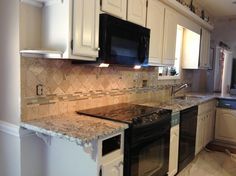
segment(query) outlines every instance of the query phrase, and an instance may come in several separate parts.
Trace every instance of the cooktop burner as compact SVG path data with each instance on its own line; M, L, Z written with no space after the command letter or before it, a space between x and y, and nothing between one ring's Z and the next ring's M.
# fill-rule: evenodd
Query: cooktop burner
M107 106L90 109L78 111L77 113L85 115L88 115L101 118L122 122L130 124L139 124L148 123L156 120L165 114L170 114L171 112L170 110L166 110L158 108L140 105L131 104L125 103L121 103L123 104L118 104Z

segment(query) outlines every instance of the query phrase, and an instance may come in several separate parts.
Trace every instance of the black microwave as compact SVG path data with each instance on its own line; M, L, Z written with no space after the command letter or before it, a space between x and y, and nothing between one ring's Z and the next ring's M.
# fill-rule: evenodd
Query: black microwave
M148 29L130 22L122 20L118 18L111 16L107 14L100 14L100 22L99 43L100 49L99 53L99 57L98 59L99 63L113 64L129 66L146 66L148 63L149 49L150 29Z

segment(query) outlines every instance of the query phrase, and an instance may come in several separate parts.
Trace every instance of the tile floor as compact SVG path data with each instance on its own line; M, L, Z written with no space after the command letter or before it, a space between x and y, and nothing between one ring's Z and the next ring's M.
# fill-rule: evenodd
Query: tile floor
M176 176L236 176L236 157L235 155L232 159L229 155L225 153L216 152L210 151L211 152L203 151L184 169Z

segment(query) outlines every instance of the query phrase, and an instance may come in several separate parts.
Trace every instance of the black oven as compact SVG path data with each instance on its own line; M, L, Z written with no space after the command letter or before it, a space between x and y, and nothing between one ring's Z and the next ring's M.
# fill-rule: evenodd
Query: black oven
M167 175L169 162L169 156L170 134L170 117L166 117L166 118L152 124L146 126L136 127L131 128L126 131L125 144L124 176L163 176Z
M99 46L100 48L98 61L101 63L112 64L124 65L131 66L139 65L139 66L143 65L144 66L148 64L149 41L150 35L150 30L141 26L111 16L107 14L100 14L100 27Z
M123 104L119 104L96 108L92 109L84 110L77 112L80 114L89 115L100 118L121 122L129 124L129 128L125 131L124 148L124 176L164 176L168 174L169 156L170 135L171 121L171 110L166 110L158 108L124 103Z

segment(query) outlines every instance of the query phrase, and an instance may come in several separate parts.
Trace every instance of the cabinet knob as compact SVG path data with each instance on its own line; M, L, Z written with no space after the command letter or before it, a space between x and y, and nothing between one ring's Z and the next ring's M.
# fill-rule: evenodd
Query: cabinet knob
M93 49L96 51L100 51L100 48L98 47Z

